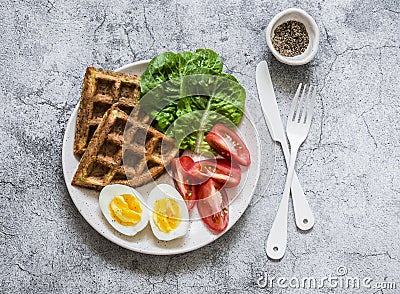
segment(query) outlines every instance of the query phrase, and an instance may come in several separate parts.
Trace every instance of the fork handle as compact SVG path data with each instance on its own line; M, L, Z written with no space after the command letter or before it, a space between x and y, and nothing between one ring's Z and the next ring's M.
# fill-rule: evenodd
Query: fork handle
M294 170L293 177L291 185L291 192L292 198L295 217L296 226L300 229L305 231L311 229L314 225L315 221L314 216L310 207L296 173ZM281 144L285 159L288 167L290 162L290 153L288 143L285 137L284 140L280 142Z
M293 177L294 171L295 162L299 146L292 146L292 150L290 156L288 171L286 179L285 187L281 201L278 210L267 240L266 248L266 252L268 256L272 259L281 259L284 255L286 250L287 242L287 229L288 207L290 189Z

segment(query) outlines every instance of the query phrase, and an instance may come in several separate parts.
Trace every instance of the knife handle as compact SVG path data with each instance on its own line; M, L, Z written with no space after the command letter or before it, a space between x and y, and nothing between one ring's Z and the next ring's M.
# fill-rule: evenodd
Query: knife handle
M315 220L312 211L306 198L304 192L297 176L296 172L294 172L292 181L291 186L291 192L294 210L296 226L300 229L305 231L309 230L313 227ZM285 159L287 166L289 166L290 157L290 153L288 144L286 138L280 142L282 147Z

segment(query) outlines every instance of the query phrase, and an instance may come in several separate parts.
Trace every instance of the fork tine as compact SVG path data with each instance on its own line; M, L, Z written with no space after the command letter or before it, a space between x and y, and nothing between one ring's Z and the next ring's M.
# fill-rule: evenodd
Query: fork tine
M295 122L298 122L299 120L300 113L303 107L303 102L304 98L307 85L305 84L303 89L301 97L299 101L296 113Z
M306 118L308 111L308 107L310 103L311 92L312 90L312 85L310 84L307 95L304 100L304 106L302 111L302 115L300 121L300 123L306 123Z
M298 99L302 85L302 83L300 83L297 89L296 93L292 102L292 103L289 115L289 119L291 122L294 118L294 116Z
M309 125L311 124L312 114L313 116L313 111L316 99L316 87L314 87L314 88L311 99L309 103L307 113L306 124Z

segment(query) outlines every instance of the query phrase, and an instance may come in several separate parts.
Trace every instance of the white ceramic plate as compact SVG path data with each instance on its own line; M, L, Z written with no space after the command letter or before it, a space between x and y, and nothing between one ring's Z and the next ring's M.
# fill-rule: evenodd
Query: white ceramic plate
M240 134L246 143L251 155L252 162L249 168L242 168L242 181L238 187L227 189L228 197L236 196L229 208L229 223L228 227L224 232L217 234L210 232L199 218L196 207L193 209L190 216L191 222L188 233L182 238L167 242L156 239L153 234L149 225L142 231L133 237L129 237L119 233L109 224L102 214L98 202L98 198L99 192L71 185L71 181L79 163L79 157L73 154L73 144L75 132L75 128L78 105L73 112L69 120L65 131L62 154L62 160L65 182L71 197L78 210L89 224L98 232L109 240L125 248L141 253L159 255L169 255L187 252L204 246L212 242L225 233L234 225L244 212L250 202L257 184L260 173L260 143L258 134L254 125L247 113L243 118L239 126L239 130ZM120 72L137 74L140 75L145 71L149 61L145 60L126 65L116 70ZM146 198L153 187L155 183L151 183L136 189ZM156 180L156 183L167 183L173 185L172 181L168 174L164 173L161 177Z

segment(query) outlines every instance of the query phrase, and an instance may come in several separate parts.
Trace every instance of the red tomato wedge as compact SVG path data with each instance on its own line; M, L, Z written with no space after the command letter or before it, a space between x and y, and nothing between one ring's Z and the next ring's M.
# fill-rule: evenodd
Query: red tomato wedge
M197 180L197 183L201 183L211 178L215 181L223 185L228 188L238 186L241 180L241 170L239 166L228 159L208 159L196 162L191 166L188 172L192 175L193 181Z
M240 138L234 131L222 124L216 124L212 129L206 136L205 138L207 142L217 153L226 158L230 158L237 163L244 166L249 166L251 162L250 155L249 151L244 143Z
M197 206L199 214L203 221L211 231L220 232L224 231L227 227L229 222L229 204L227 195L224 189L218 189L218 183L216 183L211 179L196 187L198 196Z
M175 187L181 195L185 201L189 211L194 207L197 198L195 186L190 184L190 176L187 171L187 168L193 165L194 163L193 159L187 156L182 157L173 159L171 165L172 170L173 174L174 182Z
M194 162L192 158L188 156L181 156L179 159L179 161L182 166L186 171L190 169L190 168L193 164Z

